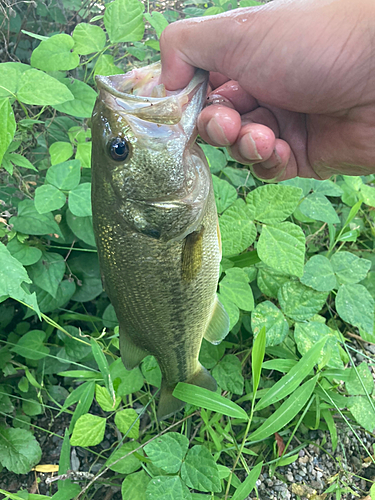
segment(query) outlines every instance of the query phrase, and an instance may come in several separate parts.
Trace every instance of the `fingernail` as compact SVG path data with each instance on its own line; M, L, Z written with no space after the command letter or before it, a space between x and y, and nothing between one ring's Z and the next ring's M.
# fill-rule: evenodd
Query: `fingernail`
M256 160L262 160L262 156L259 154L257 149L256 144L250 133L247 133L240 139L239 144L239 151L241 155L242 156L247 159L255 161Z
M215 117L212 117L208 123L206 127L206 131L210 139L215 143L222 146L226 146L230 144L230 143L226 137L223 129L216 119Z

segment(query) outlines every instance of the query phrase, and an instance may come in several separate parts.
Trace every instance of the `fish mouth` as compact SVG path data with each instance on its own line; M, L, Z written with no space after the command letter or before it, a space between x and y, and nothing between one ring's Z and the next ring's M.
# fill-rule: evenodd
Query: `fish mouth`
M134 69L126 74L109 76L96 76L96 83L101 95L107 106L122 113L133 115L150 122L166 124L175 124L180 121L185 108L197 91L208 84L208 72L201 70L197 70L193 78L185 88L175 91L169 91L160 83L161 63L156 63L146 67Z

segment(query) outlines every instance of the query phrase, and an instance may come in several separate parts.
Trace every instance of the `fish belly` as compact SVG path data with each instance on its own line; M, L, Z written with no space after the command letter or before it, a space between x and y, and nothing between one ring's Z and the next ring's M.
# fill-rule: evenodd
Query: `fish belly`
M144 235L124 225L122 221L109 217L105 213L94 214L95 231L97 236L99 257L104 278L104 286L114 307L119 322L120 334L120 348L125 367L130 368L135 367L146 354L155 355L161 369L164 385L171 388L178 382L189 382L200 369L198 357L202 339L210 320L215 299L219 271L220 255L217 230L217 216L212 189L206 206L201 225L201 238L197 240L201 251L196 254L200 257L193 262L189 273L183 266L186 249L186 240L167 242L160 241Z

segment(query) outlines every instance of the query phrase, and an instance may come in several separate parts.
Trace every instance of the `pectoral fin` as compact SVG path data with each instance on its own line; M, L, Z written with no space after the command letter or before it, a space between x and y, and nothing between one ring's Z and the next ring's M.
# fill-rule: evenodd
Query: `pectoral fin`
M205 339L213 344L219 344L227 335L229 331L229 327L230 323L229 316L216 295L212 314L211 318L204 336Z
M147 352L141 349L134 344L124 332L120 326L119 340L120 338L120 351L122 360L124 365L127 370L131 370L137 366L148 354Z
M186 236L182 253L181 260L181 268L182 278L187 281L193 280L198 274L202 266L203 252L203 242L204 226L199 231L195 231Z

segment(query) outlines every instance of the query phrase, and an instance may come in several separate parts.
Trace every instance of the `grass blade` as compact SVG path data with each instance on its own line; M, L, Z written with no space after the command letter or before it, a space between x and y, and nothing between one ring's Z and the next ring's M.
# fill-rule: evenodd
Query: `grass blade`
M197 386L180 382L177 385L173 392L173 396L185 402L231 417L246 420L248 419L247 413L240 406L228 399L218 394Z
M281 378L260 400L255 407L255 411L258 411L284 398L296 390L296 389L300 384L309 374L317 362L321 354L321 351L326 342L326 338L323 338L312 347L288 373L288 374Z
M278 431L286 426L298 413L306 403L310 397L315 387L317 381L318 375L316 375L297 389L261 426L251 435L251 440L256 441L264 439Z
M263 463L262 461L252 469L247 477L236 490L231 500L245 500L254 488L257 480L260 475Z
M266 339L266 330L264 325L254 341L252 353L252 367L253 387L254 399L256 394L259 384L261 373L262 365L265 353Z
M113 409L115 408L116 402L116 398L110 373L109 366L108 362L102 350L97 341L93 338L91 338L91 343L93 355L101 373L103 377L105 385L111 397L113 404Z

